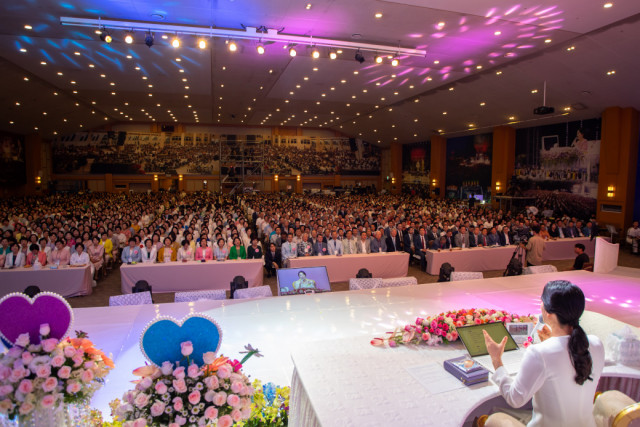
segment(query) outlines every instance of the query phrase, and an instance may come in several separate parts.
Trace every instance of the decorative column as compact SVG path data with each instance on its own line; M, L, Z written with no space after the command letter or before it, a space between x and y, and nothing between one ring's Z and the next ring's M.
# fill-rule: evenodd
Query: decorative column
M430 172L431 182L431 191L435 198L444 198L445 194L446 164L446 146L447 140L443 136L437 135L431 136L431 168Z
M516 133L514 128L506 126L500 126L493 128L492 167L491 191L494 207L498 203L493 197L504 193L505 192L513 174L515 166L515 139Z
M396 142L391 143L390 158L390 164L391 186L391 194L400 194L402 186L402 144Z

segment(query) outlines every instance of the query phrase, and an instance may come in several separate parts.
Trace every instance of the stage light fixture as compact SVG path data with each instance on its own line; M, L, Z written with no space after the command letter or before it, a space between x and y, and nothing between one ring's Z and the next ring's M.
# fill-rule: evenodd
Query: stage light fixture
M297 53L294 47L291 47L289 50L289 54L291 57L295 57L297 54Z
M204 39L200 39L198 42L198 47L201 49L205 49L207 46L207 44L205 40Z
M330 59L335 60L337 58L337 54L334 50L330 50L330 51L329 55Z
M399 65L399 61L397 57L394 57L391 62L391 65L394 66L394 67Z
M257 49L258 54L262 55L263 54L265 53L265 49L263 45L261 44L259 44L256 49Z
M320 57L320 52L316 49L318 48L314 48L314 50L312 52L312 57L316 59Z
M361 64L366 61L364 57L360 51L361 50L358 50L355 55L355 60Z
M230 41L229 44L229 49L232 53L233 52L237 51L237 43L236 45L235 41Z
M103 29L100 35L99 36L101 41L108 43L108 44L112 42L113 38L112 37L106 29Z
M172 45L175 49L176 48L180 47L180 41L178 37L176 36L172 41Z
M134 43L133 42L133 35L131 33L127 33L124 38L125 43L130 44Z
M375 57L375 61L377 64L381 64L383 61L383 57L379 55L376 55Z

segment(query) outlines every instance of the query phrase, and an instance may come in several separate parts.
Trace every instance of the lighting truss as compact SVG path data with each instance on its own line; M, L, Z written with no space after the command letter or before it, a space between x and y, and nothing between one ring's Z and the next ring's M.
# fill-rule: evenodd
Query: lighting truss
M69 17L61 16L60 24L67 26L98 28L102 27L114 30L139 31L144 33L155 32L174 34L191 35L201 37L215 37L238 40L252 40L266 42L281 42L287 44L297 44L358 50L392 54L400 56L416 56L423 57L427 54L426 50L407 48L391 45L358 42L343 40L280 33L275 29L267 29L266 33L260 32L254 27L247 27L241 30L198 26L189 26L151 22Z

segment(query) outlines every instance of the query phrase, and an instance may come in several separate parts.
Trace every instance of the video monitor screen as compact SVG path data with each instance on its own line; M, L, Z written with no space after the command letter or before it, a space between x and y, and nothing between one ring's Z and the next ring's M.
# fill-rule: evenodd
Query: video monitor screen
M309 267L299 268L277 269L278 294L282 296L287 295L291 295L311 293L329 292L331 289L327 271L325 266L318 267Z

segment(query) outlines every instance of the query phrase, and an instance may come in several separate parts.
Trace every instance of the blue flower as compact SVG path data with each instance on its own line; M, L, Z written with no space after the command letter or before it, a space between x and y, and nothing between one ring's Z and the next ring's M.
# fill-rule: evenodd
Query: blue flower
M263 385L263 393L265 397L268 401L271 406L276 396L276 386L271 382L270 382Z

